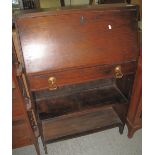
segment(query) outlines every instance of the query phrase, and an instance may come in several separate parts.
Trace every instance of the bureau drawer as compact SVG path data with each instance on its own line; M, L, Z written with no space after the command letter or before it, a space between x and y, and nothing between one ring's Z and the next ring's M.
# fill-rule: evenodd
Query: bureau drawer
M55 79L55 87L59 87L63 86L68 85L85 82L93 80L108 78L115 78L115 69L117 66L121 66L121 71L123 75L134 73L135 73L136 67L136 61L131 61L133 62L122 63L124 64L106 65L101 65L90 67L80 68L68 69L60 71L55 72L51 72L38 75L30 75L28 76L30 84L30 87L32 91L40 90L44 89L48 89L50 88L49 79L50 77L54 77Z

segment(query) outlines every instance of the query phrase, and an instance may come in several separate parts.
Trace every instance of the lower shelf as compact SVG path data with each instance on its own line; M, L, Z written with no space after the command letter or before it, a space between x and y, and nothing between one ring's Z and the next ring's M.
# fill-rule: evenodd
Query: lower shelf
M54 141L60 138L64 138L68 136L74 136L81 133L88 132L88 133L92 131L100 130L116 126L123 128L124 125L117 114L112 107L108 106L104 106L106 107L100 107L83 111L82 112L74 113L57 117L51 119L47 119L43 121L42 120L42 125L44 141L47 143L53 141Z
M47 91L35 92L35 98L37 110L38 117L41 125L42 135L45 143L68 137L76 136L77 135L92 132L98 130L102 130L107 128L116 127L116 126L120 127L120 132L122 132L121 130L124 126L126 116L128 101L127 99L116 85L113 79L100 80L82 84L63 87L58 89L54 91Z

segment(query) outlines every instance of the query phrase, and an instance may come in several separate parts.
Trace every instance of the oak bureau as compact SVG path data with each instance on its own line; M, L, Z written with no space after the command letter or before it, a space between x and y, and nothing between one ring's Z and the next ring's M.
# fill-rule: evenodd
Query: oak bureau
M33 110L32 116L36 118L36 124L38 132L42 139L46 153L47 153L46 144L54 141L73 137L115 127L119 127L120 134L122 134L125 124L132 91L133 84L137 67L137 63L139 56L138 35L137 12L137 6L122 4L117 4L113 5L108 5L90 6L71 8L63 8L52 11L51 10L35 12L26 14L22 14L16 17L15 22L22 61L19 63L21 74L24 74L29 94L29 109Z

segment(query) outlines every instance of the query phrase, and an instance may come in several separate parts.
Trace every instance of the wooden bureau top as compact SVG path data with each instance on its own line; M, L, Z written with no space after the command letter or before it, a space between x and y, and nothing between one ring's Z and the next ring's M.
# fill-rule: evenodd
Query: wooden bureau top
M64 69L68 68L85 67L99 65L110 64L114 64L123 62L127 62L137 60L138 56L138 42L137 33L138 29L137 24L137 7L132 5L108 5L102 6L89 7L85 7L78 9L64 9L53 11L39 12L26 14L16 17L16 26L19 39L19 43L21 47L21 51L23 55L26 71L30 75L47 71L55 71Z

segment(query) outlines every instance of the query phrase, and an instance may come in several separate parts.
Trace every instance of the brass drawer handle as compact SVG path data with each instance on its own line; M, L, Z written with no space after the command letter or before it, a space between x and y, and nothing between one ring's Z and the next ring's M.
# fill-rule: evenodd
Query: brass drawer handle
M49 90L53 90L57 89L56 78L54 77L50 77L48 78Z
M122 70L120 65L118 65L117 67L116 65L114 72L115 70L115 77L118 78L122 78L123 76Z

